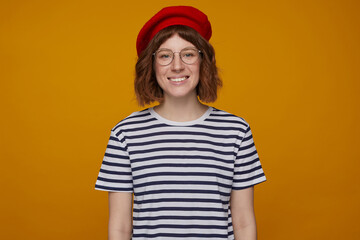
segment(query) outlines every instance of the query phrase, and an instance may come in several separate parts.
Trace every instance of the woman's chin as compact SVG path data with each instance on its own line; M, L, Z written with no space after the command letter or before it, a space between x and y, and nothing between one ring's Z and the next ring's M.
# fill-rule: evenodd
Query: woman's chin
M165 93L165 99L172 99L181 100L192 99L197 98L197 95L195 91L190 91L192 92L186 91L175 91L171 92Z

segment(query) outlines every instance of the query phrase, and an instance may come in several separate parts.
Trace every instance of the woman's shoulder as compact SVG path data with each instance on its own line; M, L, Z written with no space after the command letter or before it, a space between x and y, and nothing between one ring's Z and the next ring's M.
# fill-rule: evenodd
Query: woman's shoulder
M236 124L236 125L239 124L246 128L250 126L249 125L247 121L242 117L236 114L223 110L212 107L213 109L213 110L209 117L216 121L216 120L224 122Z
M149 108L147 108L142 110L133 112L131 114L124 118L115 125L112 129L112 131L118 131L134 124L142 123L151 118L151 114L150 113Z

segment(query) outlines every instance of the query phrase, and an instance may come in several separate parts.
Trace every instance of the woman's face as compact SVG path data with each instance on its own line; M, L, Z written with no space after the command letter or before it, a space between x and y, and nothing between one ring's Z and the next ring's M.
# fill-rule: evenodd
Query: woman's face
M155 60L155 67L154 65L156 77L158 83L162 89L164 94L164 100L171 98L175 99L179 99L190 98L197 99L196 87L199 81L199 77L200 65L201 57L195 63L191 64L187 64L183 62L180 58L179 52L184 49L190 48L195 49L197 48L191 43L181 38L179 35L175 34L164 42L159 48L158 50L164 49L168 49L175 53L174 58L170 64L165 66L161 65Z

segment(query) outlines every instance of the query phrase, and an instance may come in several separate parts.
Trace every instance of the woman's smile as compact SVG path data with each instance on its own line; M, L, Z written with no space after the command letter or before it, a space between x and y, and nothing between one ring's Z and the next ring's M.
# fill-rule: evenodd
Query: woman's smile
M186 76L184 77L169 77L168 79L173 82L181 82L189 78L190 77Z

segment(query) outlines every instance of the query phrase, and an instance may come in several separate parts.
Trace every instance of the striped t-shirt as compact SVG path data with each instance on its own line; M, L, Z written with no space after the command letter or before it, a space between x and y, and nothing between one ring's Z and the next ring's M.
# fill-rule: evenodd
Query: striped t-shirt
M112 130L95 188L99 190L118 192L134 192L133 219L133 240L148 239L164 239L168 240L183 239L208 239L217 240L234 239L229 201L231 190L240 190L257 184L266 180L253 140L249 125L244 119L215 108L211 107L199 118L193 121L183 122L176 122L165 119L158 114L151 108L135 112L117 124Z

